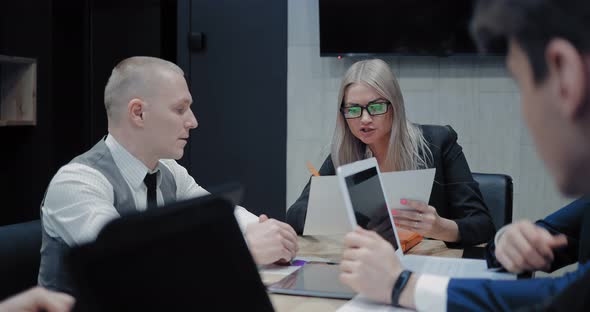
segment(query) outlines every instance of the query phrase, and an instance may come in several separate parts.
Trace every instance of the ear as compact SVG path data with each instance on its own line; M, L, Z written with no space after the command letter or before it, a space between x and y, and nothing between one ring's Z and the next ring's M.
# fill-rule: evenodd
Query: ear
M552 39L547 46L546 51L546 59L549 69L550 74L554 74L557 80L558 94L560 100L558 109L568 118L575 119L581 116L584 112L586 104L585 102L587 81L588 77L584 58L570 42L563 39Z
M136 126L141 127L143 127L144 121L143 115L145 110L145 102L140 99L136 98L134 98L128 102L128 117L131 123Z

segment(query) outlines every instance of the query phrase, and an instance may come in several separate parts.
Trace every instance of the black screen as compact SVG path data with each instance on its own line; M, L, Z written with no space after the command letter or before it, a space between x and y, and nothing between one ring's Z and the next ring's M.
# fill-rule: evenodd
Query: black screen
M469 24L473 9L473 0L451 0L447 1L433 0L319 0L320 36L320 52L322 56L330 56L352 54L393 54L432 55L473 54L477 52L475 45L469 36Z
M358 225L366 229L375 231L392 244L397 251L398 247L393 228L381 184L375 167L373 167L346 177L345 180L352 205Z
M341 283L338 278L341 273L339 266L325 263L306 263L303 267L269 287L269 291L277 293L302 295L309 296L316 296L332 298L349 299L353 298L357 294L350 287Z

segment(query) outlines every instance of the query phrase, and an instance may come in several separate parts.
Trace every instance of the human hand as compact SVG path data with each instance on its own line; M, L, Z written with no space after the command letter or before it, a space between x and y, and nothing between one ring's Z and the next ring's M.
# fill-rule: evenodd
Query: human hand
M504 268L510 272L518 273L524 271L528 271L541 270L548 271L554 258L553 249L567 245L567 240L566 236L562 234L554 236L546 230L526 220L508 225L504 231L499 237L495 251L496 258L502 264Z
M417 233L425 237L448 241L459 241L458 227L454 221L443 218L439 216L435 208L421 201L409 200L402 199L401 204L409 206L412 210L392 210L393 218L396 225L400 228Z
M355 291L373 300L389 304L391 303L391 293L395 282L402 270L399 258L396 256L392 245L376 233L357 227L355 230L347 234L344 239L345 248L340 266L341 272L340 277L340 281L349 286Z
M259 222L249 224L246 228L245 236L251 253L256 263L260 265L272 263L281 260L288 261L295 257L298 250L297 235L290 225L274 219L269 219L266 215L262 214L259 218Z
M9 298L0 303L0 312L38 312L42 311L53 312L61 312L70 311L74 303L74 298L67 294L50 291L40 287L35 287Z

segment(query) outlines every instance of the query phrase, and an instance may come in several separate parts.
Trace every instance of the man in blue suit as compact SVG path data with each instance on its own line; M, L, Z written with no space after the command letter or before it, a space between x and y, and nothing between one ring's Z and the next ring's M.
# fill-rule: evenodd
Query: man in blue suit
M487 245L490 253L487 257L492 263L494 267L504 267L508 272L519 273L529 271L541 271L550 272L579 261L585 262L590 255L588 244L580 244L583 240L581 236L582 223L586 209L590 208L590 198L582 197L543 219L533 223L525 220L503 227L496 235L495 240ZM538 237L547 237L546 241Z
M473 24L473 33L481 49L494 52L498 48L508 48L507 65L520 89L523 114L539 153L563 194L570 196L590 194L590 183L586 180L590 173L590 0L480 0L476 8ZM590 245L590 209L585 208L589 203L583 199L567 206L536 224L524 221L510 225L498 233L495 253L500 264L510 271L549 270L567 263L579 261L578 269L561 277L511 281L499 281L480 279L453 279L405 271L393 251L393 247L375 233L358 228L346 236L341 271L341 281L373 300L420 310L436 311L457 310L508 310L538 308L582 310L589 301L590 275L589 249Z

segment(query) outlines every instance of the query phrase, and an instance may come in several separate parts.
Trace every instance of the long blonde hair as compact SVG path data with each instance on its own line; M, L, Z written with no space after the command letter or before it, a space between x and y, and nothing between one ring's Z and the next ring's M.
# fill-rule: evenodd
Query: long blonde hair
M411 170L428 167L432 155L420 128L406 119L404 102L398 82L387 63L379 59L371 59L354 63L347 71L341 83L338 98L337 120L331 148L332 161L336 167L373 156L372 152L369 147L353 135L345 119L339 110L343 102L345 92L352 83L362 83L374 88L377 92L391 103L393 119L386 159L382 165L386 168L394 171Z

